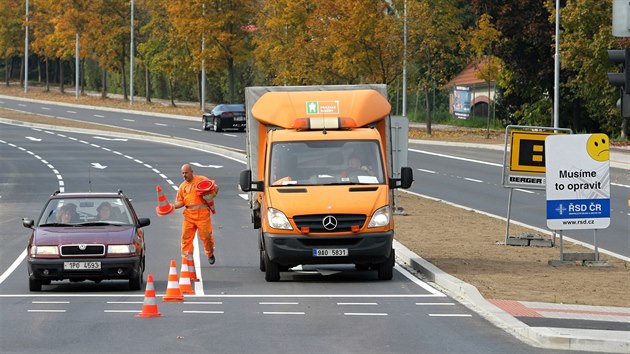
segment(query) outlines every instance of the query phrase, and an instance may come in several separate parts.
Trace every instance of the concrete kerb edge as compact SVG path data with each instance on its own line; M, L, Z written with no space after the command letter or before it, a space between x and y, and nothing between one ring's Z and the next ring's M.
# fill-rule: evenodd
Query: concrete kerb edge
M625 353L630 352L630 341L593 338L586 335L577 336L561 332L562 329L541 327L537 328L528 326L488 301L481 294L477 288L443 271L414 253L395 239L394 246L397 258L413 269L423 274L431 281L446 291L451 296L460 300L460 302L498 327L531 345L551 349L610 352L608 353Z

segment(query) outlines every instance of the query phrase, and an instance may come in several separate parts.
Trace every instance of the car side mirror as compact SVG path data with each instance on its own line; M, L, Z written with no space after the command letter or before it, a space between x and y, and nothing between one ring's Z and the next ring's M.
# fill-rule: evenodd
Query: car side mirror
M138 227L141 228L150 225L150 219L148 218L139 218L139 220Z
M23 227L33 229L34 224L34 220L27 218L23 218L22 221Z

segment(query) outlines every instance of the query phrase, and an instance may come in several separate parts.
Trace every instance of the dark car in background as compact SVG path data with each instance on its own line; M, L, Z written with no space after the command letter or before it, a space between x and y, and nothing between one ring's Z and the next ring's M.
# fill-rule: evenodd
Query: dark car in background
M122 191L103 193L90 192L80 193L60 193L58 191L49 197L38 220L23 218L23 226L32 230L27 249L28 255L28 275L30 291L42 291L42 285L50 285L52 281L68 280L75 282L90 280L97 283L107 279L122 279L128 281L130 290L140 290L143 283L143 275L145 267L145 235L142 228L150 224L150 219L138 217L129 199Z
M234 129L240 131L245 131L246 127L246 116L244 104L219 104L213 108L210 112L207 112L202 115L202 130L208 130L211 128L216 132L220 132L226 129Z

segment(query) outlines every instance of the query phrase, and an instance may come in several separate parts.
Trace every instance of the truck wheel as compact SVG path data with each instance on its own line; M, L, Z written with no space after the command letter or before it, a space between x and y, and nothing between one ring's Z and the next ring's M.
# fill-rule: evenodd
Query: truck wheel
M396 250L392 249L390 255L390 257L384 262L378 265L378 279L381 280L391 280L393 277L393 269L395 261L395 251Z
M37 292L41 291L42 287L42 283L41 280L37 279L33 279L29 278L29 290L32 291Z
M260 259L259 263L259 267L260 271L264 272L266 271L265 258L265 251L263 250L259 250Z
M269 282L276 282L280 280L280 276L279 265L276 263L270 260L268 256L265 251L265 280Z

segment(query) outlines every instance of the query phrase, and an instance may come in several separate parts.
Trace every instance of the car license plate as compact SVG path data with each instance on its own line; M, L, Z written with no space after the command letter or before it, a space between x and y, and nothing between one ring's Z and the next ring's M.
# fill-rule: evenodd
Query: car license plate
M101 262L94 261L90 262L89 261L85 261L83 262L64 262L64 270L100 270L101 268Z
M234 121L236 121L240 122L245 121L245 117L237 116L238 117L234 117Z
M332 257L347 256L348 254L348 249L331 249L325 248L323 249L313 249L313 256L316 257Z

